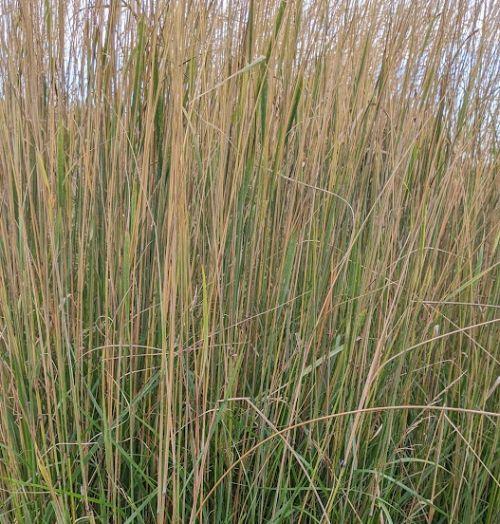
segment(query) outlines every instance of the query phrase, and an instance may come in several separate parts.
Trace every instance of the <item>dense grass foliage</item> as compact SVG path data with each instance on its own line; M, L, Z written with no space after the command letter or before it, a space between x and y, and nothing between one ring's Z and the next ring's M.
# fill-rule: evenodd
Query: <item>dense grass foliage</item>
M499 522L499 390L498 167L499 3L487 0L303 0L168 1L1 0L0 37L0 523L185 523Z

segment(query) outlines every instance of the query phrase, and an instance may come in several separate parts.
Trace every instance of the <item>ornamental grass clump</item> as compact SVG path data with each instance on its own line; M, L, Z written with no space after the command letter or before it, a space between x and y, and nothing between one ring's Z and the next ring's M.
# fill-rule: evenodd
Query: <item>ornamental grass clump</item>
M499 522L499 342L498 111L500 15L498 2L486 0L289 0L173 1L0 0L0 523L390 523Z

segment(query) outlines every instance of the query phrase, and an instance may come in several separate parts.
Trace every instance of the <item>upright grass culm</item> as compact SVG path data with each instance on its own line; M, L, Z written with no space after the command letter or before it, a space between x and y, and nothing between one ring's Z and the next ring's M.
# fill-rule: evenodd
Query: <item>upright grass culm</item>
M0 523L349 523L499 522L499 364L498 89L500 77L500 4L493 0L182 0L0 0Z

